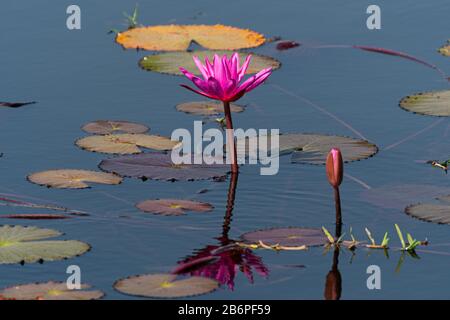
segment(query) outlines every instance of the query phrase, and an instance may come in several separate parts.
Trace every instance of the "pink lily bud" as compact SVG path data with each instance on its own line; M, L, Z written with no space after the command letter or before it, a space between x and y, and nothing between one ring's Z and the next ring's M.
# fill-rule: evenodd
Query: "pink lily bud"
M341 151L337 148L332 148L327 157L326 164L326 170L329 183L335 188L338 188L342 182L343 178L343 161Z

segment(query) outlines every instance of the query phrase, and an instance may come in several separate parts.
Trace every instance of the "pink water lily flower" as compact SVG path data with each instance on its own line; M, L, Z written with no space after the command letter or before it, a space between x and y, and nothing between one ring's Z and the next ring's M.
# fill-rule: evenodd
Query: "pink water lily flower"
M196 56L192 57L203 78L198 77L180 66L180 71L196 85L198 89L194 89L186 85L180 85L199 94L209 98L226 102L232 102L238 100L246 93L252 90L264 82L271 74L273 68L267 68L263 69L253 76L241 83L251 60L251 55L248 55L242 66L240 66L239 57L238 53L233 53L229 60L225 54L221 57L215 53L212 65L206 56L204 65Z

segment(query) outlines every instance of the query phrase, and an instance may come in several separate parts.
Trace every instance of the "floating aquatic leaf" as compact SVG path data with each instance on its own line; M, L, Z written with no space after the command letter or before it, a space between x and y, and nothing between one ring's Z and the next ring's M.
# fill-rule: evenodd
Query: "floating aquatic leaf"
M364 190L361 194L361 198L371 204L382 208L393 209L404 209L409 204L413 202L421 202L440 195L450 194L450 187L440 187L431 185L411 184L396 185L390 184L385 186Z
M32 214L18 214L0 215L0 218L17 219L41 220L62 219L66 219L71 218L71 217L67 215L57 214L36 214L30 213Z
M27 105L34 104L37 102L33 101L31 102L0 102L0 106L5 107L14 108L18 108Z
M64 259L83 254L90 249L89 245L83 242L74 240L53 240L37 241L43 239L55 237L62 234L56 230L33 227L15 226L5 225L0 227L0 264L25 263L31 263L39 261L51 261Z
M164 150L170 150L181 145L180 141L173 141L166 137L156 135L136 134L114 134L110 135L96 135L83 138L76 141L76 145L86 150L95 152L119 154L133 154L142 152L139 147L163 151Z
M279 41L276 46L276 49L280 51L282 51L286 50L300 46L300 43L299 43L295 41Z
M445 56L449 57L450 55L450 39L449 42L445 45L443 45L440 49L439 47L438 52Z
M153 298L178 298L195 296L209 293L215 290L219 287L219 283L213 279L195 276L179 280L176 280L177 276L172 274L149 274L145 275L138 275L119 280L114 284L114 288L119 292L130 295Z
M59 170L52 170L34 173L28 176L29 181L37 184L55 188L71 188L76 189L89 188L89 185L85 182L116 185L121 183L122 178L112 174L101 172L85 170L61 169Z
M405 208L405 213L415 218L429 222L432 222L440 224L450 224L450 204L446 205L425 203L421 203L417 204L411 205Z
M85 124L81 129L89 133L104 135L108 134L127 133L131 133L138 134L147 132L150 129L146 126L141 124L125 121L101 120L96 121Z
M408 96L404 98L400 101L400 107L408 111L424 115L439 116L450 116L450 90L442 90L444 91L439 91L419 93L414 95Z
M67 212L70 211L70 214L77 215L88 215L86 212L77 210L72 210L68 208L59 206L52 204L43 204L33 203L16 199L11 198L9 194L8 197L5 197L4 194L0 194L0 206L24 207L29 208L42 209L46 209L58 211L63 211Z
M186 113L196 115L201 115L208 116L217 115L225 112L224 111L223 105L221 102L209 101L198 101L194 102L189 102L180 104L176 106L177 111L185 112ZM230 107L231 112L239 113L244 111L243 107L235 104L231 104Z
M377 146L367 141L348 137L313 134L289 133L291 134L283 134L279 135L279 149L280 155L292 153L291 162L294 163L317 164L325 164L327 155L332 148L339 148L342 153L344 162L348 162L365 159L374 155L378 150ZM257 156L259 150L265 153L272 149L269 141L274 137L267 136L267 144L257 142L258 137L254 136L246 139L246 143L241 139L237 139L237 144L238 154L248 154L250 157Z
M141 49L155 51L187 51L192 41L205 48L213 50L235 50L245 48L253 48L261 45L266 41L263 35L250 30L221 25L158 25L156 26L151 26L134 28L117 34L116 42L127 49Z
M213 210L213 206L208 203L187 200L169 199L158 199L156 200L148 200L141 202L136 205L138 209L147 212L164 215L181 215L188 211L201 212L205 212Z
M90 288L90 285L85 284L81 284L81 289L68 289L66 282L56 282L51 281L43 283L33 283L22 285L13 286L0 290L0 297L15 300L91 300L103 298L104 293L97 290L85 290Z
M160 73L176 75L182 75L182 74L178 67L182 66L193 74L200 75L199 71L193 60L193 56L197 56L203 62L207 56L212 61L214 54L231 56L234 52L226 51L193 51L191 52L171 52L149 55L142 58L139 63L140 67L146 70ZM249 66L245 74L254 74L265 68L272 67L272 69L279 69L281 63L273 58L252 53L252 58ZM239 53L240 59L242 62L248 53Z
M320 246L328 243L327 239L321 229L292 227L285 228L272 228L255 231L243 234L241 238L246 244L257 244L262 242L266 245L271 246L279 245L285 247L316 246Z
M181 164L177 165L172 162L170 154L160 153L152 152L154 153L148 153L126 156L122 156L110 159L103 160L99 166L102 170L120 175L121 176L147 179L176 181L174 180L197 180L223 177L227 175L229 169L229 165L213 164Z

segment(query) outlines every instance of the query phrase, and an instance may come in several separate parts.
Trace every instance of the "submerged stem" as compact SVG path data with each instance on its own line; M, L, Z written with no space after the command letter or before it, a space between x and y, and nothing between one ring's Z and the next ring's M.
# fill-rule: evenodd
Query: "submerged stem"
M227 132L227 146L230 153L231 163L231 172L234 173L238 173L239 169L238 168L236 147L234 139L234 132L232 120L231 116L230 103L225 101L223 102L225 115Z

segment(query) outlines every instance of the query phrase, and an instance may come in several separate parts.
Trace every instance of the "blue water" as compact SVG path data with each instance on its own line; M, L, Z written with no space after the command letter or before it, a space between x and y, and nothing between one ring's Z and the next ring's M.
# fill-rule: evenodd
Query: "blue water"
M25 181L31 172L63 168L95 169L105 155L81 151L73 142L84 135L80 128L84 123L99 119L118 119L147 123L153 133L169 136L174 128L192 129L194 117L175 111L175 104L199 99L177 85L186 79L142 71L136 64L148 52L124 51L107 32L112 28L124 29L122 11L132 12L136 1L76 1L82 11L82 30L66 30L66 8L73 2L42 0L38 2L3 0L0 13L0 89L0 101L37 100L38 104L17 109L0 108L0 151L5 154L0 160L0 192L19 194L91 213L91 217L49 221L7 221L2 222L53 228L65 232L63 238L84 240L93 246L90 252L70 260L40 264L0 265L0 286L51 280L65 281L67 265L78 264L82 271L82 280L105 292L110 300L131 298L112 290L114 280L134 274L168 272L184 257L209 244L217 244L215 238L221 235L229 182L162 182L127 179L119 186L97 185L87 190L60 190L44 188ZM278 128L283 132L313 132L357 137L355 133L299 98L305 98L342 119L381 149L375 158L346 165L346 173L374 189L389 185L415 184L448 187L449 179L440 171L416 161L449 157L448 138L450 121L408 113L397 106L402 96L421 91L447 89L449 84L434 70L404 59L346 48L318 48L327 45L369 45L407 52L449 71L450 61L435 51L448 39L450 3L446 0L424 1L376 1L382 10L382 30L371 31L366 28L366 8L373 1L277 1L268 2L231 0L219 7L210 1L140 1L139 20L142 24L224 24L256 30L268 36L279 36L302 43L301 47L280 53L270 44L253 50L282 61L282 67L273 74L267 83L241 100L250 107L234 117L235 126L245 128ZM439 253L419 252L420 260L407 257L399 272L394 271L401 254L391 249L389 260L379 251L358 250L350 264L351 252L342 250L339 261L343 299L450 298L448 268L450 264L450 227L421 222L404 215L402 208L410 203L400 203L398 208L383 208L367 202L360 196L367 188L347 177L341 190L345 230L352 226L356 236L362 240L366 226L379 238L389 229L394 246L399 244L392 224L397 223L420 239L428 238L431 246L423 249ZM267 227L298 226L333 228L334 204L323 166L291 165L285 156L277 176L261 176L255 166L243 166L239 179L230 236L235 239L245 232ZM241 274L237 276L233 292L224 286L201 299L322 299L326 276L332 264L332 251L325 255L320 247L305 252L284 252L256 251L271 272L267 280L256 275L253 285ZM134 208L136 202L155 198L188 198L212 203L215 208L212 213L170 217L145 214ZM374 263L382 269L382 290L368 290L366 268ZM0 207L0 214L38 212L24 209ZM402 143L398 142L429 126L427 130ZM205 188L210 191L202 195L196 192ZM304 268L289 267L301 264Z

